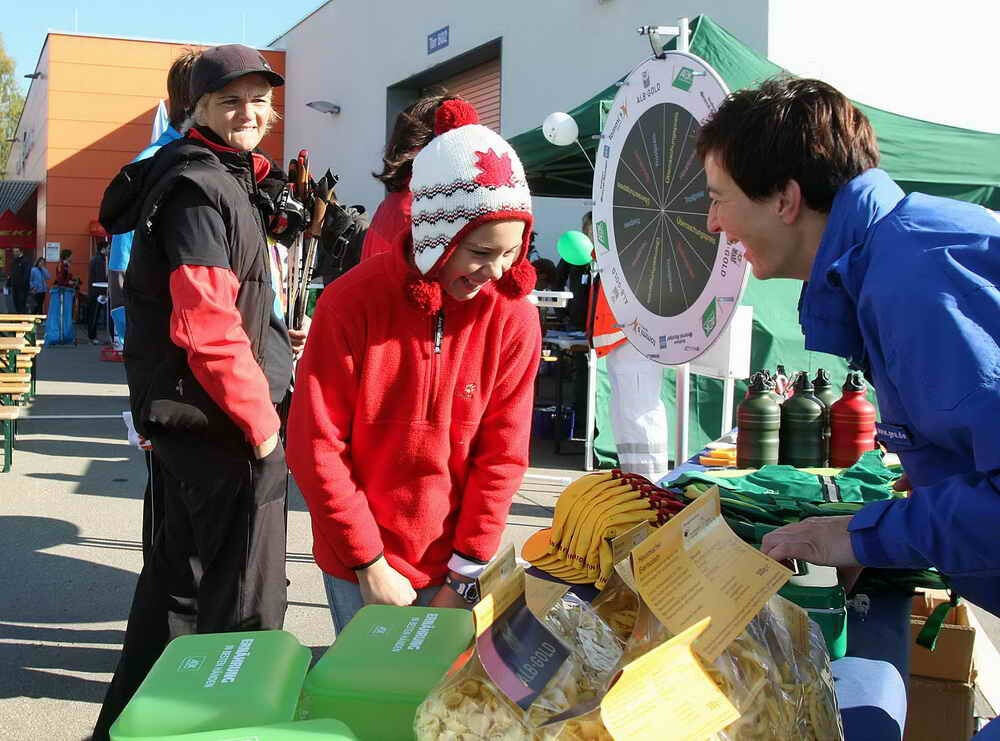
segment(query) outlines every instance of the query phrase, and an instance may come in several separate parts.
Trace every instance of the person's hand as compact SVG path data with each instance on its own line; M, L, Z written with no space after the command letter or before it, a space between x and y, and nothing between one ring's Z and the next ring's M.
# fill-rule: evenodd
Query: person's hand
M262 459L264 458L274 451L278 443L278 434L275 433L258 445L254 447L254 454L257 459Z
M913 489L910 481L908 475L904 472L901 477L894 482L892 487L895 492L909 492Z
M303 319L303 327L299 330L288 329L293 355L296 359L302 354L311 323L311 318L306 315Z
M764 536L761 549L764 554L778 561L785 561L791 559L800 559L816 565L847 567L860 565L854 554L848 526L853 516L844 516L812 517L777 529Z
M365 604L381 604L397 606L407 606L415 603L417 595L408 579L390 566L384 557L380 557L375 563L357 572L362 598Z

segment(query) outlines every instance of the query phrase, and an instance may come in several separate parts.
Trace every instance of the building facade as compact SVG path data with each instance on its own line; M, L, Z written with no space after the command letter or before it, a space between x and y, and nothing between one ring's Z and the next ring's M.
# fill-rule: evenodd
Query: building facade
M485 122L507 138L537 126L553 111L568 110L617 80L650 54L649 42L635 31L640 24L674 25L680 15L708 13L758 51L767 52L768 0L705 0L699 3L645 0L511 0L501 3L472 3L449 0L415 3L404 0L331 0L275 40L270 47L285 49L287 74L285 151L309 148L315 166L330 167L341 176L338 196L373 210L385 195L381 184L370 175L381 167L381 154L396 113L423 92L443 85L475 102ZM537 247L543 255L554 256L556 239L565 229L577 228L589 204L579 200L539 198L535 200ZM323 114L306 106L318 100L339 105L339 114Z
M88 264L101 230L96 220L105 188L117 172L151 142L154 118L161 100L166 98L166 74L174 59L184 50L201 46L194 44L51 32L43 45L4 174L4 180L35 184L19 204L12 204L22 220L34 225L36 237L35 255L49 258L60 249L72 249L72 270L86 287ZM280 162L283 158L283 127L280 121L263 142L263 149ZM281 74L284 69L284 52L269 50L264 53L272 67ZM275 106L283 112L283 90L276 90Z

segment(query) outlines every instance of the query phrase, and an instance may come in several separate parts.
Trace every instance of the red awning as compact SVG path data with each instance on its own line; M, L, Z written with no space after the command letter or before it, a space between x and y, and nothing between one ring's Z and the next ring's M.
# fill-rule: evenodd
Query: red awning
M8 210L0 214L0 249L6 249L16 247L27 250L35 249L35 228L20 220L12 211Z

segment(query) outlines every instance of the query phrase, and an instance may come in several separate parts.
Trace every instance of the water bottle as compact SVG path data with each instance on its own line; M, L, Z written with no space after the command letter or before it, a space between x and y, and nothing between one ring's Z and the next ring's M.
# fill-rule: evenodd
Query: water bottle
M823 432L825 406L812 392L812 387L807 374L803 372L798 375L794 385L794 395L786 400L781 406L781 431L779 457L780 463L802 468L826 466L825 443Z
M738 432L737 437L737 467L742 468L759 468L765 465L778 463L779 457L779 429L781 422L780 406L772 395L773 387L768 377L761 373L752 375L747 397L738 406L737 415Z
M825 406L824 421L825 456L828 460L830 456L831 421L830 409L840 396L833 390L830 373L825 369L819 368L813 381L813 393Z
M875 427L876 409L866 398L866 385L861 373L854 371L849 373L844 383L842 396L831 408L831 467L845 468L854 464L866 452L875 448Z

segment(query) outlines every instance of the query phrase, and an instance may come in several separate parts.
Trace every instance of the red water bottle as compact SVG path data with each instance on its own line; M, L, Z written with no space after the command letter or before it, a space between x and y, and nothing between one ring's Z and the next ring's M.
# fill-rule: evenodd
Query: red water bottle
M866 385L860 372L849 372L844 384L842 397L830 407L831 422L830 465L836 468L845 468L855 464L863 454L875 448L875 429L876 409L866 398Z

